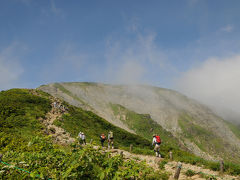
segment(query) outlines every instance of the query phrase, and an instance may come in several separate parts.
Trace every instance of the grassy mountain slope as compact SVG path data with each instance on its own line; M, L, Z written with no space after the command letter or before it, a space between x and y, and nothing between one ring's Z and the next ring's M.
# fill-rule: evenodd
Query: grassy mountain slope
M0 144L0 151L4 152L10 150L21 148L21 144L27 144L30 139L35 136L39 134L39 132L43 127L38 118L44 118L46 113L51 109L49 98L45 97L40 97L32 95L29 90L21 89L11 89L13 90L4 91L0 92L0 135L1 139ZM43 95L45 93L41 92Z
M49 95L37 90L38 96L34 95L36 91L23 89L14 89L0 92L0 152L4 154L3 161L31 172L30 175L27 173L1 163L0 164L0 179L26 179L38 177L45 179L51 178L54 179L102 179L106 178L127 179L139 177L141 179L167 179L168 175L162 171L156 172L151 168L147 167L144 163L139 163L133 160L125 161L119 156L109 158L107 154L101 154L98 150L94 150L90 145L83 148L79 147L75 144L63 147L52 143L51 137L44 134L42 130L45 128L38 119L44 118L47 113L51 108ZM85 111L80 108L74 107L65 103L69 110L63 117L54 123L63 127L72 134L73 137L77 135L78 131L84 131L87 135L88 141L91 137L98 143L99 134L103 132L107 133L109 129L113 130L117 147L128 149L129 144L134 144L134 148L140 153L153 153L150 145L149 138L145 139L137 135L132 134L113 125L90 111ZM218 170L218 163L208 162L191 154L165 144L161 150L166 159L169 150L173 150L174 159L195 164L201 164L212 169ZM238 165L227 164L226 171L233 174L240 174ZM144 149L141 147L149 147Z
M240 125L235 124L227 121L224 122L227 124L227 125L236 136L237 137L240 139Z
M115 116L118 116L119 119L137 134L151 141L152 139L152 135L155 134L159 134L161 138L164 143L162 144L170 145L175 147L179 145L179 141L169 132L167 131L163 128L159 124L152 120L151 116L148 114L139 114L133 111L131 111L121 105L117 104L110 104L110 105L113 110Z
M63 99L73 105L90 110L113 124L130 132L134 132L143 137L150 139L151 131L150 133L151 126L156 126L159 132L165 132L161 135L170 134L175 137L175 144L182 144L190 151L198 155L208 159L215 159L220 157L226 159L230 159L235 162L240 162L239 154L240 152L240 142L238 128L233 125L226 125L225 121L216 115L208 108L174 91L157 87L145 86L135 86L111 85L96 83L80 83L75 82L71 83L57 83L41 86L40 89L53 95ZM168 137L168 135L163 138Z
M131 143L132 144L136 147L140 147L142 148L146 147L150 147L151 144L149 140L143 138L143 137L132 134L122 129L111 124L107 121L90 111L85 111L80 108L79 108L65 104L65 105L69 107L69 113L62 116L62 119L57 120L54 124L64 128L66 131L70 132L73 137L77 137L78 133L81 131L85 133L88 141L92 139L96 141L96 143L100 145L100 136L103 132L107 137L107 135L110 130L114 132L114 138L115 146L120 147L129 147Z
M167 179L168 175L163 172L154 172L154 170L148 167L143 163L137 163L133 160L126 162L119 156L109 158L108 154L103 154L89 146L80 149L76 144L68 147L63 147L53 144L51 138L43 133L44 128L39 119L44 118L47 113L51 108L49 95L40 91L21 89L14 89L0 92L0 152L4 154L2 161L6 162L12 166L9 166L0 162L0 179L22 179L39 178L46 179L50 178L55 179L97 179L112 178L121 179L124 177L136 177L158 179ZM116 143L122 146L127 146L131 143L137 146L149 146L151 142L136 135L129 133L114 126L91 112L85 111L79 108L69 107L69 114L64 115L62 120L69 120L73 123L69 130L74 135L76 129L76 134L80 129L93 138L97 140L100 132L106 131L111 128L116 133L115 136L117 138ZM66 130L71 125L66 123ZM76 120L80 119L80 123ZM71 127L78 127L77 129Z

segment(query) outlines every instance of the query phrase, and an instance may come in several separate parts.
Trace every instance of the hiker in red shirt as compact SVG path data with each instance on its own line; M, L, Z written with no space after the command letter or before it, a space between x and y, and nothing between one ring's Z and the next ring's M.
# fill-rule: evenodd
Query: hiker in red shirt
M102 147L104 147L104 141L106 140L106 136L103 134L101 134L100 139Z

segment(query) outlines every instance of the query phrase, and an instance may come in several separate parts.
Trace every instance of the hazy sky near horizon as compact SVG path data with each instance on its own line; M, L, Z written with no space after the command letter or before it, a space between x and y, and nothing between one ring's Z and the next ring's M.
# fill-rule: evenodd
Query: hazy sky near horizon
M224 108L238 105L236 99L240 101L240 96L233 98L229 96L239 93L240 83L240 12L240 0L222 0L171 0L167 1L159 0L146 1L142 0L121 1L105 0L98 1L50 0L0 0L0 90L18 87L33 88L52 82L75 81L90 81L110 83L145 83L178 90L211 106L219 104L213 90L217 88L217 97L225 96L221 103Z

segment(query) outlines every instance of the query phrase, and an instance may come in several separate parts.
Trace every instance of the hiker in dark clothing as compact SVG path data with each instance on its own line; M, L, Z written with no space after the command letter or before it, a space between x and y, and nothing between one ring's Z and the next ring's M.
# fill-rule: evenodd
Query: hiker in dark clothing
M103 134L101 134L100 139L102 147L104 147L104 143L106 139L106 136Z

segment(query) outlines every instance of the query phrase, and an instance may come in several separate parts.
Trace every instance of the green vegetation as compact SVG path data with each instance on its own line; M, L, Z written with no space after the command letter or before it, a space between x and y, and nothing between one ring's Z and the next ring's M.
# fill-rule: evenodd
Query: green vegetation
M150 147L151 143L148 140L136 135L130 133L120 128L113 125L107 121L93 113L89 111L85 111L80 108L64 104L68 106L69 112L68 110L69 113L62 116L62 119L55 121L55 124L60 126L70 133L73 137L77 137L78 133L81 131L85 133L86 134L87 140L93 139L99 146L100 144L100 136L103 132L106 136L110 130L114 132L114 141L115 147L129 147L131 143L132 144L136 147L144 148L145 147Z
M237 137L240 139L240 125L236 125L230 122L226 121L225 122L230 129L236 136Z
M186 171L185 174L186 176L191 177L197 174L196 172L190 169Z
M219 170L219 163L205 160L193 154L186 151L181 150L178 145L179 143L170 133L163 129L160 125L153 121L149 115L139 114L129 110L122 106L117 104L110 104L115 116L119 116L121 121L127 124L129 128L134 130L138 135L146 138L151 141L153 133L159 134L163 142L161 146L161 155L165 158L169 159L169 151L172 151L174 156L174 160L192 164L195 165L204 165L204 167L217 171ZM198 125L194 124L190 116L186 115L182 115L179 120L179 124L183 131L183 136L191 140L198 145L201 149L206 151L213 148L220 148L219 151L223 150L223 145L219 141L213 134L213 133L205 129ZM240 165L237 165L232 163L226 162L227 166L226 172L230 173L235 175L240 173L239 169ZM151 155L153 151L148 148L142 149L138 148L133 148L133 153L144 154ZM211 142L211 145L208 143ZM152 128L152 132L150 131Z
M139 163L138 160L133 160L123 161L122 156L115 156L108 159L108 153L104 154L99 150L94 149L91 145L83 147L80 147L75 143L70 146L61 146L53 144L50 136L44 135L42 130L45 129L38 119L44 118L46 114L51 108L49 95L40 91L21 89L14 89L0 92L0 152L4 154L2 161L9 163L13 166L9 166L0 163L0 179L29 179L29 176L36 177L58 179L153 179L168 179L168 175L162 171L156 172L151 169L143 162ZM129 145L133 143L133 153L149 154L153 154L150 138L146 139L140 136L130 133L115 126L93 113L64 103L69 109L67 114L63 115L63 117L55 122L55 124L64 128L75 138L80 130L86 133L88 140L92 139L99 145L99 135L103 133L107 134L110 129L114 132L115 142L115 146L124 149L129 150ZM161 147L161 153L166 160L158 165L163 168L168 159L168 153L170 149L173 152L174 160L200 165L215 170L219 170L219 166L218 162L212 162L204 160L180 149L167 143L163 134L163 143ZM240 165L233 164L225 162L225 172L235 175L240 174ZM24 169L31 172L31 174L17 170L12 167L14 166ZM149 124L155 123L148 119ZM175 143L175 140L170 141ZM32 94L39 94L37 96Z
M159 168L161 169L165 169L165 166L168 162L168 160L162 160L159 164Z
M155 172L143 162L137 163L133 160L125 161L119 156L108 158L108 154L102 154L101 151L93 149L90 145L83 148L73 144L72 147L63 147L53 144L50 136L45 136L42 132L43 127L38 118L44 118L46 114L51 109L49 96L41 91L18 89L12 89L12 90L0 92L0 128L1 132L0 145L0 150L4 155L2 161L12 165L10 166L0 163L0 179L26 179L38 177L45 179L51 178L54 179L107 179L105 178L116 179L168 179L167 174L162 172ZM70 107L69 113L77 113L73 118L85 115L85 121L88 118L92 120L92 131L89 131L90 136L97 138L98 131L95 135L93 131L103 126L114 129L119 135L114 136L120 139L122 137L125 144L121 144L116 141L119 145L126 145L135 142L135 145L149 145L148 141L140 138L135 135L128 134L119 128L113 127L110 123L107 124L91 112L85 112L80 109L77 110ZM13 167L21 168L27 171L31 172L31 174L19 170ZM40 95L41 96L32 95L32 93ZM80 128L86 128L87 124ZM67 120L69 115L64 116Z
M108 157L108 153L101 153L101 151L95 149L90 145L83 147L79 147L73 144L71 149L67 152L52 144L49 138L42 138L37 136L30 141L29 145L25 147L26 151L19 152L9 151L4 155L3 161L15 166L31 172L30 175L28 173L20 171L8 166L4 166L0 165L0 179L29 179L29 175L34 178L38 177L42 179L97 179L101 180L104 179L113 179L117 180L124 179L168 179L168 175L161 171L155 171L143 162L138 163L134 160L123 161L122 157L118 155L110 158Z
M183 114L179 119L178 123L184 133L182 135L186 138L190 139L193 142L202 150L206 152L211 152L216 151L214 152L218 154L218 153L223 151L224 150L224 146L221 140L210 131L194 123L194 120L189 115L185 114Z
M30 138L38 134L42 127L38 118L44 118L46 113L50 110L51 106L50 107L50 102L45 93L39 92L44 97L39 97L31 94L29 90L21 89L12 89L12 90L0 92L0 138L1 136L0 145L0 151L4 152L10 150L8 149L15 150L21 148L21 144L27 144Z
M216 176L212 175L208 175L203 173L204 172L199 172L198 174L201 178L205 178L206 180L210 180L208 179L213 180L217 180Z
M53 85L64 93L68 95L74 99L78 101L83 104L87 104L85 102L80 99L80 98L73 94L63 86L59 83L56 83Z
M176 145L178 145L178 141L176 138L175 139L171 133L162 128L162 126L152 120L151 116L148 114L139 114L133 111L131 111L124 107L118 104L110 104L115 116L119 116L121 121L126 124L129 128L133 130L139 135L151 141L152 141L152 135L155 134L159 134L161 138L162 142L163 140L162 148L164 148L164 146L173 146L173 148L177 148Z

